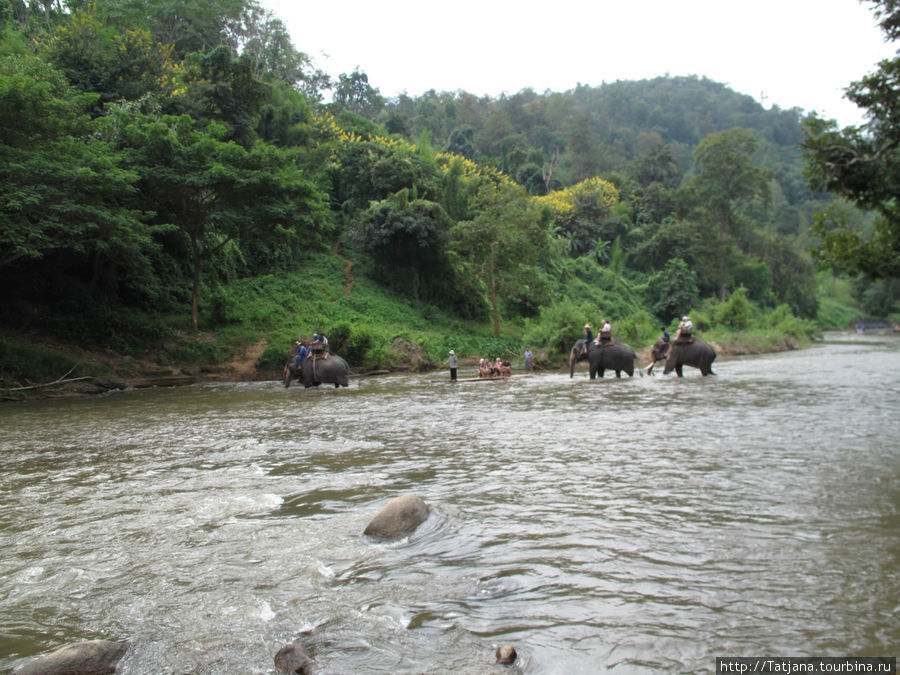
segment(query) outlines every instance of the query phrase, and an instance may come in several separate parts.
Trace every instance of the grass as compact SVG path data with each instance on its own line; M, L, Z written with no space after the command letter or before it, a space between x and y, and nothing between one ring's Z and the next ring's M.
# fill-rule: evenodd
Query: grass
M68 373L71 378L82 374L80 368L81 364L79 360L71 356L49 348L27 344L16 340L1 338L0 343L0 384L4 389L25 383L44 383L53 381Z
M602 317L611 316L616 337L638 349L654 342L663 323L640 306L636 292L620 293L593 288L579 279L555 291L555 300L534 318L503 318L501 338L493 338L491 320L472 321L449 315L439 307L416 302L386 289L359 273L346 296L345 260L330 252L310 252L294 272L241 279L203 292L201 298L200 333L188 331L189 312L166 315L106 311L115 315L116 344L95 343L119 352L153 359L159 366L206 368L227 362L245 347L265 339L268 345L256 364L266 373L279 373L294 341L320 331L329 337L332 349L346 358L355 370L403 367L426 369L441 365L452 348L462 358L520 357L526 346L535 349L538 360L550 365L564 360L586 321L596 326ZM757 353L806 346L821 327L846 326L859 314L848 281L822 279L819 323L796 318L786 306L761 310L738 291L724 303L709 298L690 312L700 337L725 345L728 352ZM79 362L63 353L10 340L0 341L0 376L5 384L54 380ZM76 315L64 319L69 323L78 322ZM116 371L124 375L125 361ZM85 369L79 366L73 376Z

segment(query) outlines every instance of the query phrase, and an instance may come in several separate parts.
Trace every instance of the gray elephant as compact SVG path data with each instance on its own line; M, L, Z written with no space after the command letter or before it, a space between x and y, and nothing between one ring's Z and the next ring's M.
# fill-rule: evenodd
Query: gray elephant
M632 378L634 371L634 363L637 357L633 349L625 343L615 342L611 345L598 345L596 341L591 341L586 352L584 339L580 339L575 344L570 353L570 377L574 377L574 368L576 362L587 358L589 365L589 375L592 380L599 375L601 379L604 375L605 370L614 370L617 378L624 372Z
M664 375L674 370L679 377L683 377L683 365L699 368L703 376L716 375L712 370L712 364L717 355L715 349L705 341L693 337L690 343L665 342L660 338L653 346L651 350L651 363L648 369L648 374L652 374L653 367L657 361L665 359Z
M283 373L283 383L285 387L289 387L293 378L301 381L306 388L317 386L323 383L333 383L336 388L349 385L349 366L345 360L336 354L331 353L326 357L308 358L298 368L291 359L286 365Z

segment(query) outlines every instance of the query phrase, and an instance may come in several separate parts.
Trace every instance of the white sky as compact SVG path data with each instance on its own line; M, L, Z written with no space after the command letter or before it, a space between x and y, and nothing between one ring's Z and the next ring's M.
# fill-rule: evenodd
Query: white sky
M872 71L880 60L894 56L897 45L885 43L868 4L847 0L477 0L259 0L286 24L296 48L310 56L316 66L335 77L359 67L384 97L404 92L416 97L430 89L496 96L530 87L539 93L568 91L579 83L596 87L605 82L685 75L705 76L755 99L768 108L774 104L784 109L795 107L837 120L842 126L864 122L861 111L843 97L844 87Z

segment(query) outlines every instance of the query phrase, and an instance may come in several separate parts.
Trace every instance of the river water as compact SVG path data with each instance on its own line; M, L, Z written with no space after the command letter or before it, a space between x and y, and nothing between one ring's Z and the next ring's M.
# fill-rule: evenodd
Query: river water
M285 389L277 382L208 385L0 405L0 670L17 667L65 643L100 638L131 641L120 673L276 673L273 657L281 646L298 639L314 657L318 673L698 673L715 671L715 656L858 655L896 656L900 642L900 339L864 337L801 351L717 361L715 379L688 368L680 381L675 375L589 381L586 369L499 382L445 384L446 373L357 379L346 389ZM409 538L393 543L370 542L361 532L390 497L418 493L431 507L431 517ZM514 668L494 665L494 650L502 644L514 644L520 656Z

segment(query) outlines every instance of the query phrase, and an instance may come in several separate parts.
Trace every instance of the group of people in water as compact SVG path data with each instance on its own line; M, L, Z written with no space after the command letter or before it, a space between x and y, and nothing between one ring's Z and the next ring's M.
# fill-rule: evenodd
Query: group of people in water
M512 367L509 359L502 359L498 357L492 363L490 359L481 358L477 367L478 377L482 378L491 377L507 376L511 375Z

